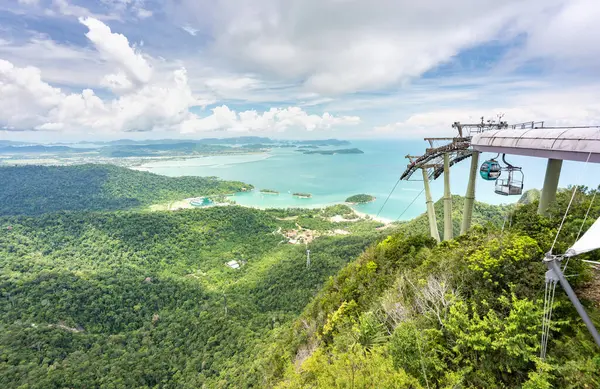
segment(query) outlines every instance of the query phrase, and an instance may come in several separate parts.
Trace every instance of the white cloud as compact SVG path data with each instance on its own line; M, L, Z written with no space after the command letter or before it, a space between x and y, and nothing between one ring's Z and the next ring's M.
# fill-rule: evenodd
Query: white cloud
M116 68L117 73L106 75L101 81L116 91L122 92L120 97L110 100L103 100L90 89L86 89L79 93L66 93L59 89L50 85L42 79L40 70L34 67L18 67L5 60L0 60L0 121L3 127L22 129L57 130L71 130L79 128L106 131L146 131L156 129L167 130L177 128L180 123L192 117L189 111L189 107L206 105L207 101L202 101L194 96L189 86L185 69L178 69L167 75L153 73L152 69L143 56L132 49L126 37L112 32L104 23L92 18L80 19L90 30L86 35L107 61ZM131 88L133 82L137 88Z
M68 94L42 81L39 69L33 68L16 68L9 61L0 60L0 121L1 125L18 129L61 130L73 130L126 131L177 130L181 122L193 117L188 108L194 106L202 105L206 103L195 98L188 86L186 73L183 69L174 72L169 79L153 82L133 92L112 100L103 100L90 89L86 89L79 93Z
M16 66L23 67L31 66L41 69L47 82L64 85L96 87L102 86L100 82L106 73L114 70L114 66L108 64L100 59L96 51L84 48L60 44L42 35L35 35L26 42L19 42L5 41L0 44L0 57L11 62Z
M150 79L152 75L152 69L148 63L139 52L138 54L130 47L128 39L123 34L112 33L108 26L96 19L90 18L80 18L79 21L90 29L86 35L94 44L99 53L104 56L107 60L112 61L126 74L118 76L112 76L122 78L126 75L130 82L140 85L146 84Z
M527 59L539 57L555 60L553 66L569 65L578 67L585 66L596 68L600 63L600 25L598 21L600 17L600 3L595 0L568 0L562 6L552 10L544 15L543 23L533 22L529 29L526 46L521 55Z
M120 18L116 15L112 14L104 15L100 14L96 14L92 12L88 9L84 7L77 5L72 4L66 0L53 0L52 4L59 14L63 16L72 17L91 17L96 19L105 20L117 20ZM45 11L46 15L52 16L56 14L54 10L50 8Z
M183 26L181 28L188 33L193 36L196 36L199 30L187 25Z
M183 132L195 132L225 130L230 131L271 131L280 132L289 129L318 130L359 123L359 117L335 117L327 113L320 115L309 114L297 107L270 110L261 114L255 111L233 112L226 106L216 107L210 116L202 118L188 110L192 107L204 106L215 101L197 98L190 89L186 69L178 69L166 74L154 72L143 55L133 50L125 36L111 32L109 28L98 20L88 18L79 20L90 29L86 35L105 59L118 72L105 75L101 82L119 94L115 99L102 99L91 89L85 89L80 93L68 93L45 82L39 69L34 67L19 67L6 60L0 60L0 128L10 128L18 130L74 131L79 130L89 130L107 132L156 130L160 131L177 130ZM222 89L247 88L256 81L248 77L214 79L211 86Z
M19 5L20 4L27 5L37 5L39 4L39 0L18 0Z
M183 8L177 10L180 20L210 28L214 39L211 54L227 58L230 66L241 71L256 72L283 80L301 80L306 88L324 94L338 94L363 90L378 90L418 76L442 63L450 60L461 51L493 40L513 38L516 34L530 31L533 27L525 23L565 0L511 0L499 2L494 0L421 1L401 0L348 1L332 0L182 0Z
M225 94L230 92L234 92L240 90L246 90L251 89L258 85L259 81L255 78L243 76L239 77L232 76L234 77L221 77L211 78L205 81L206 86L210 89L218 93Z
M224 130L236 132L248 132L252 131L267 132L283 132L287 130L305 130L309 131L320 130L328 130L340 126L352 126L360 123L360 118L355 116L347 116L335 117L327 113L320 115L309 114L298 107L290 107L282 109L274 108L262 113L252 110L236 113L224 105L213 109L212 115L202 118L196 117L182 123L181 128L182 133L189 133Z
M457 133L451 126L453 122L458 121L464 123L479 123L482 116L495 119L499 113L504 115L503 119L511 124L532 121L544 121L545 126L561 126L600 125L600 102L597 97L600 92L600 86L596 85L558 90L543 90L515 96L501 103L495 105L487 103L476 105L462 105L454 108L442 109L432 108L408 115L406 119L393 123L374 127L371 133L376 136L387 137L412 138L421 138L425 136L453 136Z

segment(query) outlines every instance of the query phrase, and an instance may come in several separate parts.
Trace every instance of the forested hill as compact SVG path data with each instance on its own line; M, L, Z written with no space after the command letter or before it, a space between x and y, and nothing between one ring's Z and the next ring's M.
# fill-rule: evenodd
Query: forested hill
M537 201L518 206L509 216L513 222L503 229L491 225L474 227L468 234L440 244L423 235L412 236L395 234L370 248L356 261L348 265L329 281L290 329L277 333L254 364L266 370L266 385L280 389L323 388L512 388L535 389L600 387L600 352L561 287L557 285L546 361L539 359L543 307L545 267L541 260L552 245L560 222L571 197L571 191L561 191L547 218L536 215ZM600 327L600 297L599 274L580 259L600 260L600 253L593 252L569 261L566 274L596 325ZM562 253L575 241L581 226L585 231L600 215L600 202L594 202L594 193L580 193L576 197L554 248L554 253ZM589 208L589 219L584 218Z
M239 182L222 181L212 177L167 177L110 165L88 165L55 167L37 166L0 167L0 215L34 215L59 211L100 210L126 210L155 203L199 196L233 193L253 186Z
M264 388L264 372L253 367L259 349L268 343L268 336L292 322L328 279L375 241L384 237L385 230L377 230L379 223L367 220L357 220L335 223L327 220L334 215L343 214L350 218L349 207L338 206L325 210L280 210L264 211L232 206L167 212L75 212L34 216L0 217L0 378L0 388L60 389L67 388ZM309 243L311 262L307 265L305 244L289 244L285 234L319 236Z

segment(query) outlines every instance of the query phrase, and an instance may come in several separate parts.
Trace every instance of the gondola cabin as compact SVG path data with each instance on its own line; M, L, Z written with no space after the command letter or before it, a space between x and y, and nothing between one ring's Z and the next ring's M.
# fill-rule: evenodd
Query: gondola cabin
M499 163L493 159L492 160L488 160L483 163L480 168L480 176L484 179L490 181L496 180L501 174L501 167Z
M505 169L507 172L507 178L503 179L497 179L495 185L495 193L498 194L507 196L512 195L521 195L523 192L523 186L524 176L522 172L520 167L515 167L511 166Z

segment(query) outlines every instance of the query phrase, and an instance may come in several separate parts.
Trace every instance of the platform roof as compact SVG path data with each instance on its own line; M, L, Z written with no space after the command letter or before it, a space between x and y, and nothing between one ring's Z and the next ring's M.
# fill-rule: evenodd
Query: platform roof
M558 129L537 128L522 130L511 130L507 129L486 131L473 136L470 143L474 151L499 153L557 159L600 163L600 128L578 128Z

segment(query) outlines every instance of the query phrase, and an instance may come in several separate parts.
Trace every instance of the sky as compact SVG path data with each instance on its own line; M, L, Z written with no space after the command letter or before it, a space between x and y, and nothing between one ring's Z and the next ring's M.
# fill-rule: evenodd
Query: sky
M501 114L507 122L542 121L550 125L600 125L600 3L596 0L98 0L4 0L0 2L0 139L47 142L90 140L225 137L253 135L292 139L416 138L453 135L452 122L479 122L481 117L494 118Z

